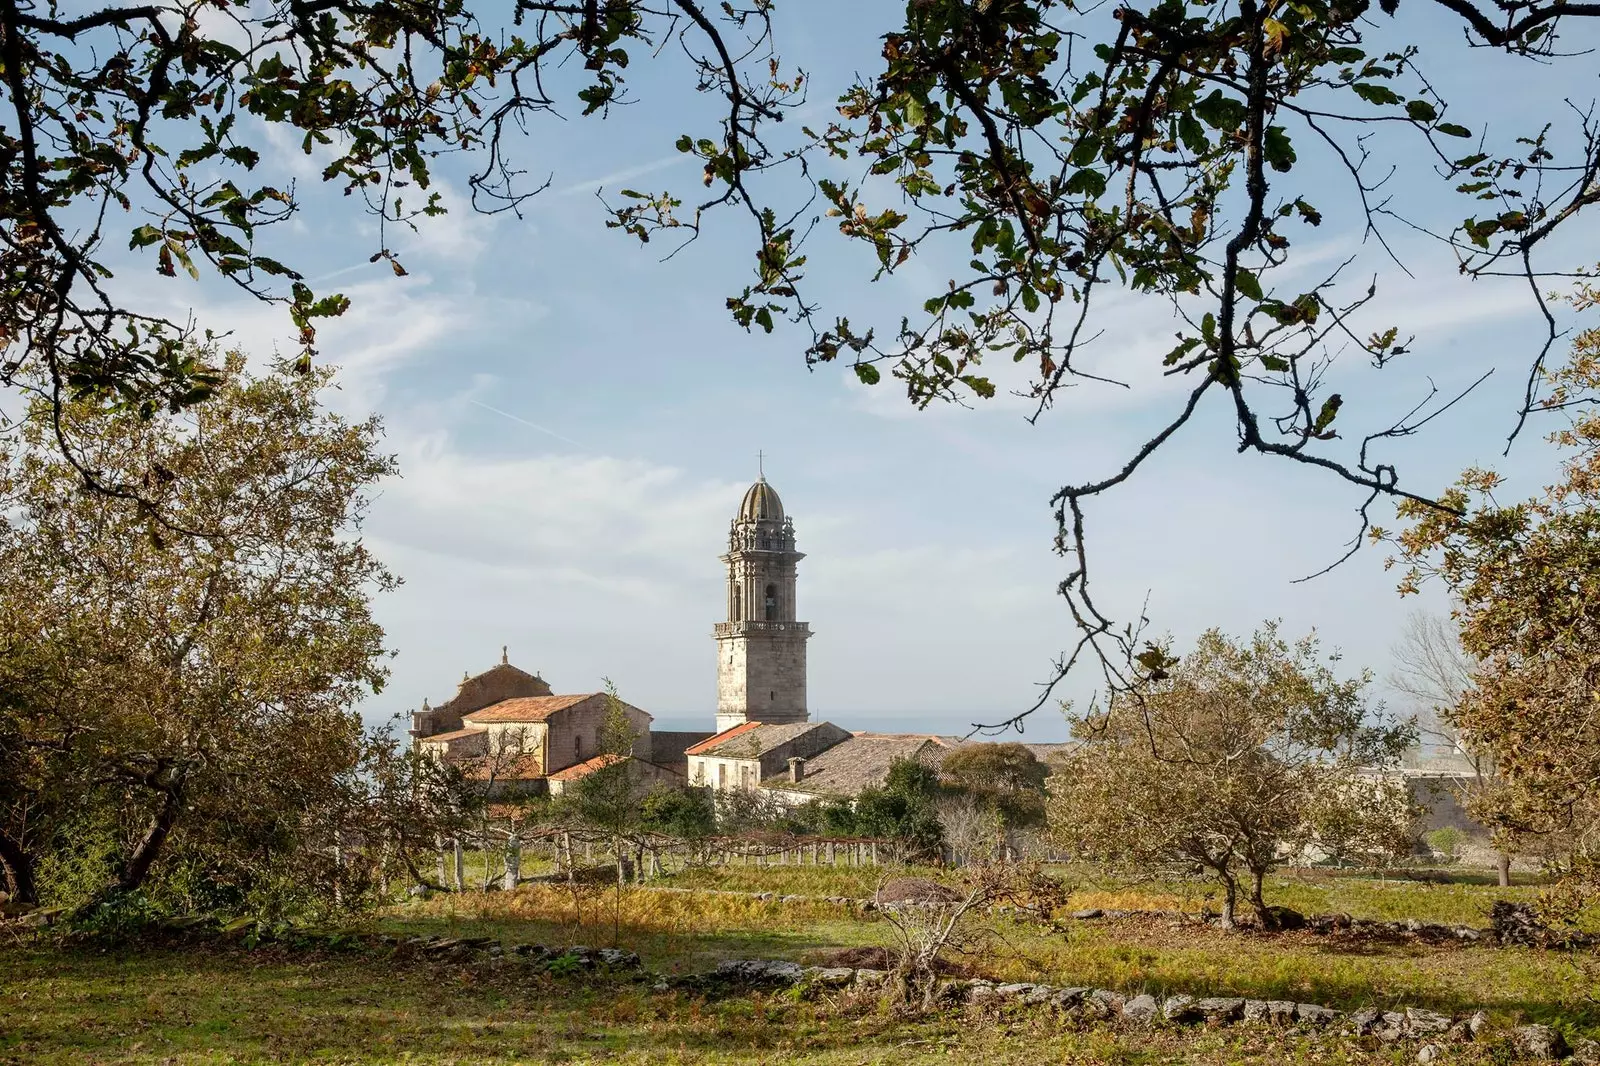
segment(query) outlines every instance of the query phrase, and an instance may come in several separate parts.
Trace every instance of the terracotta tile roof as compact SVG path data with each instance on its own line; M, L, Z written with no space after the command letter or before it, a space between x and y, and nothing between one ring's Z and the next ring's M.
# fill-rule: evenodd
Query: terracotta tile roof
M484 708L466 713L462 718L474 724L497 722L545 722L551 715L602 695L601 693L584 693L586 694L519 697L503 700Z
M469 736L483 735L485 729L469 727L453 731L425 736L418 739L423 742L449 742Z
M829 722L763 723L758 722L731 729L691 749L688 754L704 755L713 754L723 758L756 759L793 742L816 753L847 738L851 735Z
M467 763L463 776L472 780L488 780L503 781L539 779L543 776L537 754L527 753L507 762L494 759L473 759Z
M762 723L751 721L747 721L715 735L685 750L684 755L698 755L710 750L724 741L748 732L759 727Z
M613 753L605 753L569 767L550 775L550 780L566 782L579 779L601 769L623 761L627 757Z

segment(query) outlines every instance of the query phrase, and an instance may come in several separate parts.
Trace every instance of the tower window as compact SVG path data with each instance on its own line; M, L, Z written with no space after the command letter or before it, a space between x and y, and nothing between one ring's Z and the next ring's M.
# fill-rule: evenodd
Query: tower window
M766 586L765 595L765 617L767 621L774 621L777 617L777 603L775 586L770 584Z

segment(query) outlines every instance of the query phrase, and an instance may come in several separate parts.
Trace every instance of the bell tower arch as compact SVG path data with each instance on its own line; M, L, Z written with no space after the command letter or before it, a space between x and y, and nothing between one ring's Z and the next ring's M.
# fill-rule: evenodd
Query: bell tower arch
M715 626L718 660L718 731L747 722L785 723L806 722L809 717L806 701L806 642L811 636L808 623L796 621L796 571L803 554L796 550L794 529L775 491L762 477L747 490L730 525L728 551L721 558L727 569L727 620Z

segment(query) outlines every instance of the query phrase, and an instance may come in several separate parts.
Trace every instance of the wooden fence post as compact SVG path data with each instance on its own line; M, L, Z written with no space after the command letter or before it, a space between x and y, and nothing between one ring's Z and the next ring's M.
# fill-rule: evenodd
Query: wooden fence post
M342 907L342 888L343 858L342 835L337 829L334 834L333 855L334 870L333 875L333 895L336 908Z
M453 854L453 871L454 889L459 892L464 891L466 886L465 873L464 850L459 836L454 836L452 840Z
M503 890L509 892L514 890L517 886L520 874L521 854L521 843L519 835L513 829L506 843L505 852L505 871L502 884Z

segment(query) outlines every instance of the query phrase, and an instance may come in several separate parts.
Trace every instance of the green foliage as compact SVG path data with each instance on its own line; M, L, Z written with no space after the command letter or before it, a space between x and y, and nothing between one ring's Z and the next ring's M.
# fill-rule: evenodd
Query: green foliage
M998 814L1005 828L1022 828L1042 824L1045 814L1045 787L1050 771L1025 745L1018 743L997 743L993 744L971 744L957 749L946 756L939 768L947 790L953 789L970 795L984 807Z
M1452 512L1407 505L1398 512L1407 526L1396 536L1378 528L1372 537L1393 542L1407 568L1399 591L1411 595L1427 580L1438 580L1451 594L1462 647L1473 662L1469 685L1443 713L1448 723L1493 770L1493 778L1469 800L1475 812L1507 846L1539 845L1561 854L1590 880L1600 878L1600 807L1594 769L1600 762L1600 720L1595 713L1595 676L1600 657L1600 421L1593 407L1600 395L1600 328L1590 327L1575 333L1568 362L1545 375L1549 408L1567 414L1567 423L1548 437L1562 452L1561 476L1542 493L1530 499L1505 503L1496 495L1504 480L1490 470L1468 469L1444 498ZM1569 297L1576 310L1591 312L1600 301L1600 285L1585 277Z
M686 840L700 839L714 834L717 828L715 803L711 788L684 786L679 787L657 786L646 795L641 804L641 826L648 831Z
M1404 845L1411 812L1404 790L1371 775L1370 768L1391 766L1414 739L1414 723L1384 721L1365 700L1370 675L1342 679L1332 670L1338 656L1324 657L1314 636L1289 645L1270 622L1245 641L1233 641L1215 629L1202 634L1194 651L1174 664L1165 678L1144 692L1115 698L1106 710L1078 717L1073 728L1082 745L1064 760L1051 786L1050 825L1059 841L1087 860L1134 870L1191 869L1216 878L1224 891L1224 921L1231 924L1242 877L1249 879L1251 903L1264 926L1273 924L1262 894L1264 877L1287 857L1317 846L1341 854L1388 851Z
M1438 856L1446 860L1459 859L1460 849L1467 839L1466 834L1456 827L1444 827L1425 834L1424 840L1432 851Z
M356 538L373 483L393 472L392 460L378 451L378 423L352 424L320 407L317 396L328 375L247 374L239 357L228 357L216 397L190 413L151 418L87 400L61 412L71 431L96 440L96 463L147 486L142 500L84 492L80 473L59 451L44 401L0 448L0 472L9 504L0 532L0 717L0 866L15 895L80 905L145 888L150 901L228 908L296 884L303 897L320 895L334 877L326 846L341 826L366 825L375 792L392 780L393 745L364 732L352 704L384 683L382 632L371 616L370 597L396 581ZM190 533L164 536L149 518L152 504ZM410 804L425 792L410 778L394 800ZM362 897L362 877L350 871L349 899Z
M943 830L935 809L940 790L937 770L911 759L898 759L890 766L884 787L863 789L852 804L837 803L828 805L820 811L825 826L834 834L891 840L897 843L904 859L936 858L943 843Z

